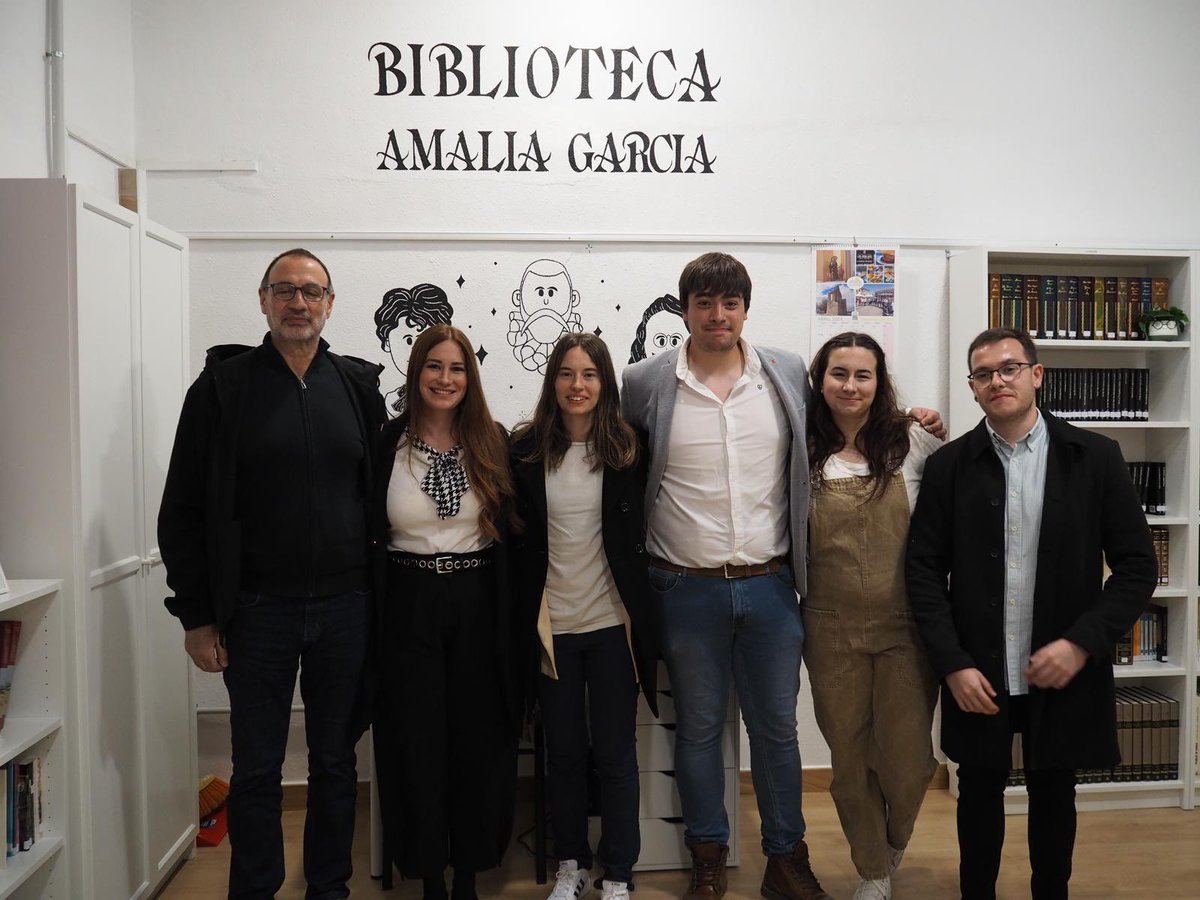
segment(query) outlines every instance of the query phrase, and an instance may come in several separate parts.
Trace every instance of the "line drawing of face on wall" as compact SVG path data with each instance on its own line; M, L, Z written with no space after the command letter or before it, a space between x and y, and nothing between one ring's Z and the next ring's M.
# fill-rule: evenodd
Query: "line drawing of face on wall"
M539 259L530 263L524 271L519 288L513 292L512 300L515 310L510 312L507 339L515 357L526 370L544 373L547 362L555 344L565 333L582 331L580 316L576 310L580 301L579 292L573 289L572 282L565 266L559 260Z
M682 345L687 335L687 328L683 318L682 306L679 299L669 293L658 298L648 305L642 316L630 348L629 363L637 362Z
M411 347L417 335L434 324L452 324L453 309L444 290L434 284L422 283L410 288L397 287L386 292L374 314L377 335L383 350L389 354L393 366L401 376L401 385L384 396L390 416L399 416L406 407L406 388L404 384Z

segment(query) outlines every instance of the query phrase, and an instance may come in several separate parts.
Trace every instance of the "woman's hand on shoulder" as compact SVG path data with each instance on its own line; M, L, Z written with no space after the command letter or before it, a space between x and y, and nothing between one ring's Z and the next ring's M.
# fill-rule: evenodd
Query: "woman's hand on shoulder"
M940 440L944 441L948 435L940 413L936 410L920 407L912 407L907 413L920 424L924 430Z

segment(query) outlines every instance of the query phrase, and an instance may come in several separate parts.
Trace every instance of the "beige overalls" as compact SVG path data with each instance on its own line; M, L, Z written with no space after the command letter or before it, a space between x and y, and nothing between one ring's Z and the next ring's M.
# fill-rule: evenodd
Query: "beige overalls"
M857 872L866 879L888 876L888 848L903 849L907 845L926 790L936 766L931 743L931 726L937 686L921 645L907 599L904 564L910 512L902 475L896 472L883 495L868 501L872 482L863 476L824 480L814 493L809 522L808 594L802 611L805 630L804 657L809 673L817 722L830 748L833 773L831 791Z

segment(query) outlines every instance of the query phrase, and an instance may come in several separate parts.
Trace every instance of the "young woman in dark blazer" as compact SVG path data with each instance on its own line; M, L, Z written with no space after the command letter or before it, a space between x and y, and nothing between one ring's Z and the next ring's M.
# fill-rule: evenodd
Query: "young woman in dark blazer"
M424 900L445 900L445 866L453 867L453 900L476 900L475 873L499 865L511 833L515 795L515 754L519 715L506 538L514 504L506 434L490 417L472 346L461 330L438 324L421 333L412 347L407 374L407 411L383 427L374 502L379 618L373 662L376 673L375 747L383 817L385 861L408 877L424 879Z
M646 469L634 430L620 417L617 381L606 345L592 333L571 333L559 340L548 362L541 394L531 421L517 428L511 450L523 535L518 545L518 600L529 636L528 672L535 678L548 749L551 809L559 868L551 900L576 900L592 892L592 862L598 864L603 900L627 900L640 847L638 774L635 731L638 685L657 716L655 693L660 624L648 582L642 511ZM589 733L599 781L602 833L595 861L587 837L587 777Z

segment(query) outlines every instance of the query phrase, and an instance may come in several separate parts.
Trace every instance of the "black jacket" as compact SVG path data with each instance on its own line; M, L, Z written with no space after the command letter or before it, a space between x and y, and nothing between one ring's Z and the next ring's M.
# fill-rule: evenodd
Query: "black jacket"
M1031 651L1063 637L1087 650L1090 659L1062 691L1029 687L1029 752L1039 768L1106 768L1118 763L1112 660L1114 645L1146 607L1156 582L1156 564L1148 526L1117 443L1108 438L1070 425L1044 413L1049 439L1044 503L1038 546ZM942 690L942 748L951 759L966 765L1008 769L1011 759L1007 701L1004 692L1005 475L983 421L971 432L940 448L927 462L909 533L907 583L911 606L937 678L964 668L977 667L998 692L999 715L963 713L944 682ZM1105 558L1113 573L1103 581Z
M602 494L602 541L609 568L630 620L634 656L643 693L652 712L657 715L657 663L660 648L661 616L657 598L649 588L643 509L647 457L643 449L637 465L623 472L604 467ZM525 679L532 685L540 668L541 649L536 630L548 566L548 530L544 464L521 461L532 451L532 441L527 439L512 445L511 456L518 497L518 512L524 524L524 531L517 541L516 595L523 629L520 641L525 658Z
M241 544L236 509L237 456L245 392L254 355L272 349L264 346L224 345L209 349L204 369L189 389L183 403L158 518L159 545L173 597L166 598L167 609L188 629L213 624L224 631L233 615L240 579ZM326 353L348 390L366 449L362 474L365 496L370 496L373 475L372 456L376 435L386 416L378 389L379 365L329 352L327 343L322 339L319 352Z

